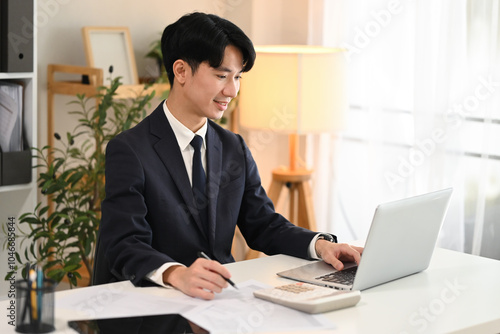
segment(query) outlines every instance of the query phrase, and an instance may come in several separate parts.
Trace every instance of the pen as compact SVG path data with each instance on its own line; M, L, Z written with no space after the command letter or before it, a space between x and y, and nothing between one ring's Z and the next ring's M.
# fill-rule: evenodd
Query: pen
M38 320L37 301L37 297L36 293L37 287L37 279L35 270L31 269L30 268L29 276L29 280L30 284L29 289L31 296L31 301L30 299L31 305L32 319L36 321Z
M30 305L31 303L29 290L31 285L30 283L29 276L30 264L28 263L26 263L24 271L24 276L26 283L26 302L24 306L22 315L21 317L21 321L23 322L25 318L27 312L29 312Z
M237 289L239 289L238 288L232 280L225 277L221 275L220 275L223 279L227 281L230 285ZM211 258L207 256L204 252L200 251L199 253L198 251L198 257L204 258L208 260L211 260Z
M37 266L36 272L37 286L37 300L38 320L38 324L39 328L41 326L42 316L43 293L43 281L44 277L42 268L41 266Z

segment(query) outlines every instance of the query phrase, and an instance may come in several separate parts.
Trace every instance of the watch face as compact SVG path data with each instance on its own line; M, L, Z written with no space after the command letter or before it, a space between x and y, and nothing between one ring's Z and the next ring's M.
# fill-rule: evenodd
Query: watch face
M333 238L329 235L323 234L319 236L318 239L323 239L327 241L333 242Z

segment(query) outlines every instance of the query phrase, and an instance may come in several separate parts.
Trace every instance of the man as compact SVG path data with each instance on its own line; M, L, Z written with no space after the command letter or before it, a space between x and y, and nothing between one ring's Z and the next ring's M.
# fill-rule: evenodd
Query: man
M238 225L249 246L267 254L282 253L303 258L321 258L338 269L343 269L343 260L359 262L362 249L343 244L337 244L335 236L317 233L297 227L275 212L273 205L262 187L256 165L247 146L240 136L221 128L209 119L220 119L230 102L238 93L242 73L250 70L254 63L255 53L252 43L239 27L226 20L210 14L192 13L165 28L162 38L162 49L165 67L171 84L171 91L168 99L160 104L154 112L135 127L122 133L108 143L106 157L106 198L102 205L102 218L93 283L97 284L130 279L136 286L154 282L159 285L172 286L191 296L210 300L228 284L224 278L230 278L230 273L221 263L232 262L231 245L236 225ZM196 257L199 251L208 254L214 261ZM201 144L200 151L194 148L193 138L198 138ZM200 183L200 177L207 180Z

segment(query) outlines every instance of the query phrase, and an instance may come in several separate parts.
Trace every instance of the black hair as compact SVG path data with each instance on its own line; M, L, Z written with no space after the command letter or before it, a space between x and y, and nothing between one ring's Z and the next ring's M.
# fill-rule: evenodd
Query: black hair
M194 73L197 69L200 63L207 61L211 67L216 68L222 64L225 50L228 45L233 45L241 51L243 58L243 72L247 72L252 68L256 56L253 44L241 29L231 22L216 15L196 12L183 16L174 23L167 26L163 33L161 41L161 48L163 56L163 61L170 84L173 85L174 76L173 69L173 65L176 60L181 59L187 62Z

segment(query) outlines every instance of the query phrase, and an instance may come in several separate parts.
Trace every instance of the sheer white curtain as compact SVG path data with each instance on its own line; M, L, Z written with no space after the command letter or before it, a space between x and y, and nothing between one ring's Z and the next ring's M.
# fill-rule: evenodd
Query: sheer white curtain
M317 14L323 21L322 45L345 48L350 108L347 113L347 124L344 132L335 136L322 135L308 138L307 162L315 168L315 178L313 186L318 227L336 233L342 240L361 239L366 236L376 204L404 197L411 193L409 178L403 175L401 183L390 180L391 176L397 172L400 157L405 155L413 140L413 124L410 112L413 104L414 64L414 51L413 47L415 23L413 4L393 6L393 2L377 0L359 0L354 2L341 0L325 0L322 12Z
M417 3L415 25L415 77L413 117L415 132L415 143L412 149L416 152L414 164L415 176L413 181L415 190L420 193L430 190L453 186L454 194L440 236L439 244L443 247L463 251L464 247L464 192L461 167L463 166L463 145L460 145L461 137L454 120L452 108L454 104L461 100L464 90L468 86L467 63L467 0L445 0L443 1L421 1Z
M466 154L466 171L463 176L467 191L465 210L465 226L468 233L465 240L466 250L474 254L500 259L500 117L500 45L499 18L500 14L499 1L489 0L469 0L467 4L468 39L468 60L467 66L469 78L469 84L461 102L463 106L462 117L463 122L459 123L460 131L463 135L463 143Z
M324 45L345 47L348 72L348 85L350 106L346 130L339 137L321 136L308 137L307 163L316 169L314 184L315 206L319 228L337 233L344 239L365 238L375 207L378 203L452 186L454 194L439 241L440 246L492 257L500 258L500 144L500 100L498 0L422 0L416 1L360 0L356 1L336 0L324 0L322 9L314 13L323 23L321 41Z

